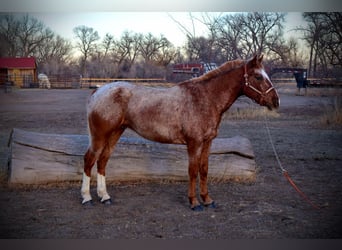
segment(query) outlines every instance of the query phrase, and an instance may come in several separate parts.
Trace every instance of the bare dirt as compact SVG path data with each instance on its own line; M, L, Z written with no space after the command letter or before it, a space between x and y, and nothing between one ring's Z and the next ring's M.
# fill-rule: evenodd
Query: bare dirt
M149 183L112 183L107 187L115 203L109 206L103 205L96 201L93 206L81 206L80 201L80 182L54 185L20 186L14 187L7 185L7 158L9 154L7 144L12 128L19 128L38 132L74 134L86 134L85 101L91 90L42 90L36 89L16 90L5 94L1 89L0 98L0 171L1 175L0 198L0 238L104 238L127 239L140 238L195 239L312 238L342 238L342 133L341 126L321 124L320 119L332 106L334 95L342 93L334 90L309 90L309 96L294 96L295 88L279 88L281 103L277 116L269 116L269 126L273 140L283 166L298 186L320 209L315 209L300 196L281 174L268 139L263 116L248 116L237 119L232 113L246 109L258 110L257 105L244 98L239 99L225 116L220 127L219 137L230 137L238 134L249 138L253 145L258 169L257 178L254 183L209 183L209 190L219 206L215 209L206 209L202 212L194 212L189 209L187 198L187 182L175 183L164 181ZM132 132L125 132L124 136L137 136ZM94 184L91 191L95 198L96 192Z

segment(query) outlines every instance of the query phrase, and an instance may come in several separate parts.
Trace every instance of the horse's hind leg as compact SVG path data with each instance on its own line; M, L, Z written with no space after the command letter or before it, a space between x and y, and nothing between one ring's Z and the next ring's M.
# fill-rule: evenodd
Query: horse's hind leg
M111 199L107 192L106 186L105 169L106 166L110 156L117 142L124 131L124 130L125 129L121 128L120 129L114 132L113 133L110 137L102 151L97 162L97 190L98 198L99 196L101 202L105 204L111 204Z
M110 156L111 150L108 144L107 144L103 150L97 162L97 194L100 199L101 203L107 204L111 204L111 199L107 192L106 186L105 171L105 167L107 163Z
M85 204L91 202L92 200L90 193L90 188L91 170L95 163L99 155L99 152L101 152L103 148L103 143L100 141L96 141L92 140L91 144L88 149L85 155L84 156L84 169L82 182L81 193L83 199L81 204Z

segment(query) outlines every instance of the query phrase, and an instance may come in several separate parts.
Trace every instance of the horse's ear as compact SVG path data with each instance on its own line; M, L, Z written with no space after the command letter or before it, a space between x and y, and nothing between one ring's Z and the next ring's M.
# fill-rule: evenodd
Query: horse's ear
M250 58L250 63L252 66L256 66L258 61L258 56L256 53L251 60Z
M251 60L251 63L252 65L257 67L260 66L263 59L263 54L255 54Z
M261 63L263 59L263 56L265 55L261 54L258 59L258 62Z

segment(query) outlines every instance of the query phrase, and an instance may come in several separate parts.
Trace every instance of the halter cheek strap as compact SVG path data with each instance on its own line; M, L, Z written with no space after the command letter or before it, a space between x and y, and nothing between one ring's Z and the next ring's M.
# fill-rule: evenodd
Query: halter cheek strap
M250 88L257 93L262 96L264 96L274 89L274 87L272 86L268 88L265 92L261 92L261 91L257 89L248 82L247 65L246 63L244 66L244 70L245 86L249 87Z

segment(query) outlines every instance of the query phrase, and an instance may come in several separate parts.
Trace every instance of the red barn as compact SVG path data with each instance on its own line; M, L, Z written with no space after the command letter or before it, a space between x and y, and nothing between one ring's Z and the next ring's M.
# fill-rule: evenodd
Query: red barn
M4 84L6 82L12 82L15 86L20 87L29 87L33 83L37 83L37 68L36 61L34 57L30 57L26 58L0 58L0 84Z

